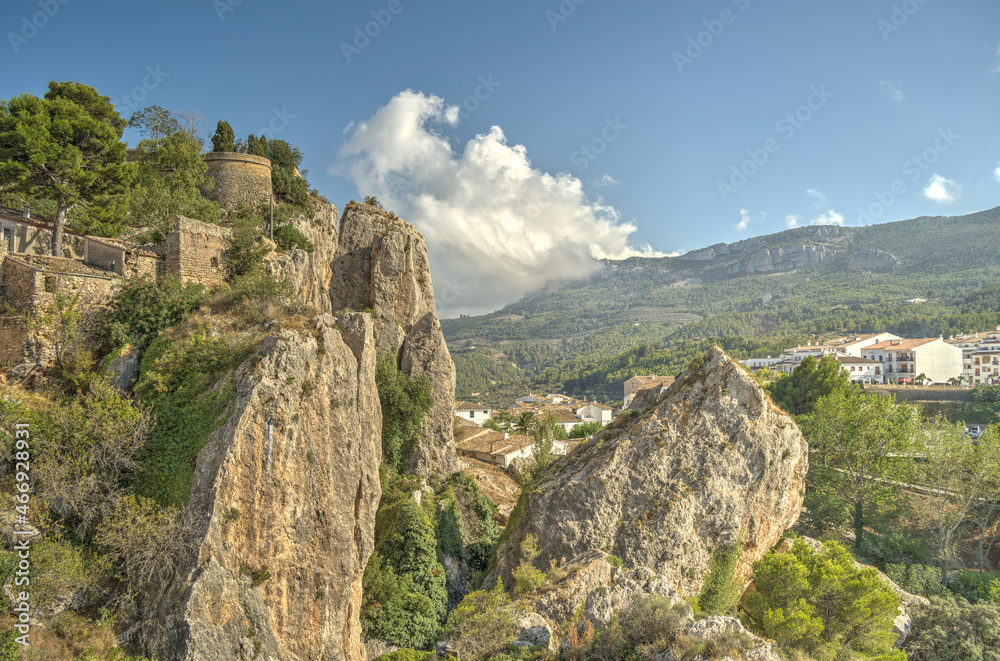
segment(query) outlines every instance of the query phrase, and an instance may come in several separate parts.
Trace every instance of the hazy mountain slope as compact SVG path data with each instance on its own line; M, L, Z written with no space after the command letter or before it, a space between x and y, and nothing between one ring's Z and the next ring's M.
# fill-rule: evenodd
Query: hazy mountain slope
M679 257L607 261L601 273L586 281L570 283L557 291L532 295L495 313L441 322L457 366L459 396L486 389L493 390L513 380L533 380L540 386L555 388L597 363L646 344L671 347L684 340L714 336L801 336L834 331L892 328L912 334L936 334L990 327L997 322L987 293L966 301L967 295L1000 280L1000 208L959 217L928 217L858 228L806 227L696 250ZM488 373L483 366L491 361L504 365L503 372ZM914 298L932 299L919 307L906 301ZM604 387L592 392L614 398ZM521 370L511 375L511 362Z

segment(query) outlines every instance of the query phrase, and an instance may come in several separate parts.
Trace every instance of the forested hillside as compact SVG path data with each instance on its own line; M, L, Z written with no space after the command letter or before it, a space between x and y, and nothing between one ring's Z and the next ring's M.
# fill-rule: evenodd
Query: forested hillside
M994 328L1000 321L1000 237L1000 208L959 217L929 217L858 228L809 227L707 248L677 257L606 261L602 270L590 280L571 283L554 292L530 296L493 314L442 321L458 370L458 396L471 396L471 392L500 392L513 385L588 394L610 401L621 398L620 381L638 372L678 372L694 354L717 342L737 357L778 353L783 346L845 332L891 331L904 336L934 336Z

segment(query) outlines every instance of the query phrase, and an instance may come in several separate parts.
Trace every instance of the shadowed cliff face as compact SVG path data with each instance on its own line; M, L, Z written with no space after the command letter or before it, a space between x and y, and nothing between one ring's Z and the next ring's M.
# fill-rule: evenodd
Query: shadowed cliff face
M711 349L701 364L680 376L660 399L632 419L623 419L548 469L525 503L513 534L499 549L497 569L486 585L499 575L507 582L521 560L519 544L529 532L537 535L541 552L534 564L548 569L550 559L572 558L594 548L621 557L626 568L648 567L664 578L673 589L685 596L700 592L713 548L739 543L743 550L737 569L738 577L749 578L752 563L769 551L800 514L808 465L807 446L793 420L775 408L749 374L718 348Z
M194 529L194 550L161 594L151 597L146 618L163 624L166 639L150 651L162 660L221 661L261 659L302 660L363 660L358 614L361 602L362 576L373 547L374 518L381 493L378 476L381 453L381 415L374 377L376 354L371 316L354 312L336 319L325 314L316 319L314 332L302 334L287 330L267 336L255 356L242 365L232 378L237 393L228 420L213 435L198 456L192 491L185 514Z
M356 204L347 206L341 220L339 244L332 266L330 294L333 309L371 309L375 325L374 338L379 351L386 351L397 357L401 370L412 377L428 376L434 403L425 420L419 443L411 452L408 461L410 471L426 476L436 472L452 472L457 470L452 425L454 413L455 370L435 312L433 287L424 239L414 227L369 205Z

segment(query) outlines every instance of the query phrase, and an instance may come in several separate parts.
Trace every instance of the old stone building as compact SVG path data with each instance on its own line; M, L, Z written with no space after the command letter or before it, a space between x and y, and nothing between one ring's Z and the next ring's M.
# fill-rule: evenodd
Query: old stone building
M272 192L271 163L269 159L249 154L230 152L212 152L203 156L208 167L207 174L214 180L214 188L203 193L223 207L231 209L241 205L254 206L270 199Z
M64 232L64 257L50 256L52 223L40 218L0 208L0 222L5 240L0 243L0 369L23 363L46 363L55 359L56 347L53 314L60 306L72 304L79 316L79 329L85 336L95 331L98 313L124 281L137 277L155 278L177 273L183 280L211 286L222 284L225 274L225 256L230 244L230 229L178 216L176 229L159 244L148 246L107 238L81 235L70 231Z

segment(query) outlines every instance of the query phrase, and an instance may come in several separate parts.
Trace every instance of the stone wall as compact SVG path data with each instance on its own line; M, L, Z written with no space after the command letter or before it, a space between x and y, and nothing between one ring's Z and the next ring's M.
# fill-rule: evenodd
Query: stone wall
M124 275L125 263L125 249L121 247L107 244L98 241L92 240L88 240L86 263L108 271L112 271L120 275Z
M178 216L177 231L170 233L164 243L165 261L165 269L168 274L179 274L184 281L196 281L207 286L219 285L224 282L226 253L231 245L231 233L229 229L187 218Z
M34 310L35 278L35 271L26 264L7 254L0 267L0 297L4 303L14 308L21 313L26 313Z
M865 390L872 391L884 396L894 396L897 402L916 402L939 401L966 402L971 401L970 396L971 388L959 386L916 386L894 385L867 385L863 386Z
M24 345L25 339L24 319L20 316L13 316L1 315L0 320L0 369L10 367L24 361L25 349Z
M271 163L269 159L247 154L227 152L213 152L204 156L208 167L207 174L215 181L214 189L205 192L205 196L228 208L234 208L240 204L254 206L269 199L272 194L271 171Z

